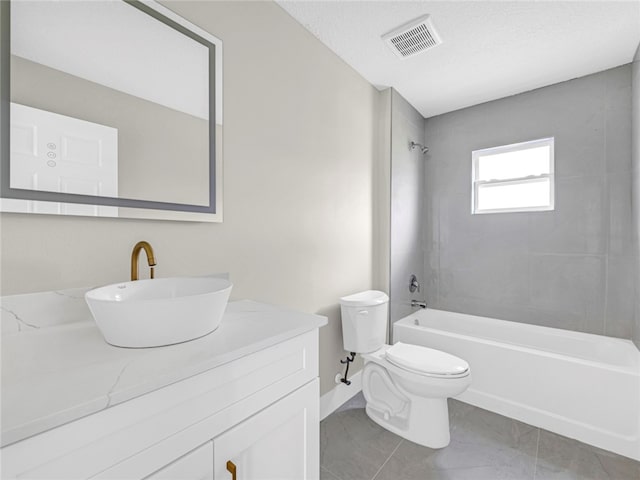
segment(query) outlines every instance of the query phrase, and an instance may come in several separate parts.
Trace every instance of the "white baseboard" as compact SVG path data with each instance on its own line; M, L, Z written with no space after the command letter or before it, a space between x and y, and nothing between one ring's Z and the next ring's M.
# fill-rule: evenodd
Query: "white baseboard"
M333 389L321 396L320 401L320 420L322 420L332 413L347 401L357 394L362 390L362 371L358 371L349 378L351 385L347 385L342 383L335 386Z

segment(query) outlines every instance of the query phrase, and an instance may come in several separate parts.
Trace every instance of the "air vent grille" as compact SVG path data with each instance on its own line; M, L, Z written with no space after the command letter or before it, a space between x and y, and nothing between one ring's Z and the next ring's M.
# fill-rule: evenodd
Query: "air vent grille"
M425 51L438 45L442 42L431 21L428 14L408 23L383 36L382 38L399 58L407 58Z

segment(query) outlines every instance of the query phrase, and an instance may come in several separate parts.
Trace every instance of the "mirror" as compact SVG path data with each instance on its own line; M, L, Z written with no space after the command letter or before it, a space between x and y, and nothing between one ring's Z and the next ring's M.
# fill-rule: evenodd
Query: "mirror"
M222 115L221 100L222 42L155 2L110 0L83 2L34 1L14 0L0 3L2 108L0 125L2 144L0 189L2 211L29 213L222 221L222 186L221 157Z

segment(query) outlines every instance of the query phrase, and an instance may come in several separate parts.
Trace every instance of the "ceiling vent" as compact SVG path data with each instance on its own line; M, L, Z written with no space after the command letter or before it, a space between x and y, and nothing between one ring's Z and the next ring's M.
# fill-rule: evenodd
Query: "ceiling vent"
M408 58L423 52L442 43L442 41L435 29L430 19L430 15L425 15L405 24L382 36L382 38L396 55L401 58Z

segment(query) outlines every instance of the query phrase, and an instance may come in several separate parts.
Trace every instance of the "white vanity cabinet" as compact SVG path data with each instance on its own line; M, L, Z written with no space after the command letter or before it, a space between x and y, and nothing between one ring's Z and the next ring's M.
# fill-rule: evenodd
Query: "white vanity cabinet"
M319 433L318 328L303 333L127 401L2 448L2 478L75 479L98 479L211 480L317 480L319 476ZM235 465L235 476L227 466Z
M150 480L250 480L297 480L317 478L316 462L313 458L318 445L317 438L317 414L313 413L318 408L316 382L311 382L260 412L156 472L146 478ZM313 468L315 472L309 472L309 467Z

